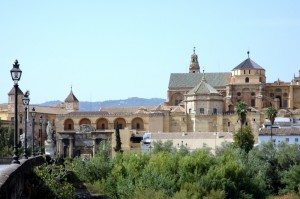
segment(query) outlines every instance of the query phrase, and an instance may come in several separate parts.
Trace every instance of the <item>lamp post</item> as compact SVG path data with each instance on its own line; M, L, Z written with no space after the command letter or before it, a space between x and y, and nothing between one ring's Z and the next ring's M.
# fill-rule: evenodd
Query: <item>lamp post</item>
M17 116L18 110L18 81L20 80L22 73L21 69L20 71L18 60L17 62L17 59L13 65L13 67L10 71L13 82L14 80L15 95L15 99L14 116L14 147L13 153L14 153L13 157L12 164L20 164L19 160L18 159L18 147L17 143L18 139L18 114Z
M42 115L40 115L39 120L40 130L39 128L40 141L39 150L38 154L41 155L42 155L42 129L43 119Z
M28 159L27 152L27 117L28 119L27 115L28 107L30 100L29 95L29 91L26 91L22 100L25 107L25 123L24 121L25 125L24 140L24 150L23 157L26 159Z
M34 133L35 133L34 129L35 125L35 118L36 114L34 106L32 109L32 114L31 112L32 118L32 150L31 157L34 157L35 155L34 148L35 142L35 138Z

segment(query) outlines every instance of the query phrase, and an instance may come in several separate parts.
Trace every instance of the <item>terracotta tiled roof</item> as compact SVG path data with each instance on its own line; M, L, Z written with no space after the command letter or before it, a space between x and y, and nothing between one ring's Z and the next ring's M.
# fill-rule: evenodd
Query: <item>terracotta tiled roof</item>
M29 112L31 112L33 107L35 107L35 111L38 113L53 114L65 114L70 113L66 110L61 108L56 107L42 106L30 105L29 108Z
M140 107L136 106L138 107L107 107L101 108L101 112L102 111L110 113L137 113L143 111L141 112L145 112L154 108L156 107Z
M275 135L300 135L300 128L296 128L290 127L292 128L272 128L272 134ZM271 129L269 128L264 128L259 131L259 135L270 135L271 131Z
M216 135L215 132L185 132L187 133L179 132L175 132L173 133L152 133L151 136L152 139L158 139L156 140L162 139L166 140L181 139L215 139ZM230 139L233 137L232 134L231 134L227 132L218 132L218 136L226 139Z

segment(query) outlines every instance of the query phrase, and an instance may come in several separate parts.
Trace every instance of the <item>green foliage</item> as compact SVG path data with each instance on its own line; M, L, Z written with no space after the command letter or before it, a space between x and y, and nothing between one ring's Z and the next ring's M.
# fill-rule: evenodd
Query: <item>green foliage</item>
M248 126L245 127L240 129L239 130L235 135L234 133L234 138L233 147L239 148L237 147L239 147L248 152L253 148L254 142L254 136L250 127Z
M240 101L236 103L235 107L235 111L238 116L240 121L241 121L241 125L243 125L244 124L246 120L247 110L247 104L245 102L241 101Z
M46 163L42 165L34 168L34 172L37 178L38 182L39 183L35 184L35 188L31 197L36 198L62 198L60 199L69 198L75 198L75 190L74 188L67 180L68 171L65 169L63 165L49 164Z
M174 149L171 142L166 144L157 141L153 149L154 153L117 153L115 157L111 159L108 150L110 149L100 150L97 155L83 162L76 159L71 162L74 168L76 175L82 175L80 179L88 183L92 183L88 186L91 192L104 194L110 198L124 199L139 198L161 198L174 199L185 198L189 199L204 198L208 199L211 198L256 198L258 199L282 193L292 193L299 194L300 152L298 145L288 145L286 144L274 145L270 142L254 149L243 150L230 144L225 144L217 150L216 156L212 155L210 149L205 148L182 154ZM250 128L244 128L245 133L251 133Z
M296 193L300 193L300 165L295 165L291 167L290 168L289 170L285 171L283 176L282 183L286 185L284 189L281 191L284 193L288 193L292 192Z
M122 144L120 136L119 124L117 122L116 127L116 132L115 130L116 138L116 147L114 147L115 152L123 152L121 145L122 145Z
M160 140L153 142L153 146L152 153L155 154L161 152L165 152L169 153L177 151L176 150L173 146L173 142L170 140L163 142Z
M0 157L11 157L13 153L13 131L11 127L12 126L6 127L1 126L1 120L0 122Z
M79 157L74 158L73 163L73 167L69 169L71 170L77 175L80 180L90 182L94 182L101 179L106 178L111 171L112 167L112 165L110 161L110 143L102 142L99 145L99 149L97 154L92 158L88 159L88 161L84 161Z
M265 113L265 114L270 121L273 126L274 122L274 121L277 115L277 111L273 106L269 106L271 107L268 107Z

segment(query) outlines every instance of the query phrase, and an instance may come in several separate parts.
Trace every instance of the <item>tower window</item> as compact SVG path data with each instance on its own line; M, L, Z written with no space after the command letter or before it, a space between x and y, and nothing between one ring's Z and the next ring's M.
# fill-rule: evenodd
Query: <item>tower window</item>
M180 104L182 100L181 99L177 99L176 98L175 103L176 106Z
M255 107L255 99L251 99L251 106L254 107Z
M200 108L200 114L204 114L204 108Z
M245 79L246 84L247 83L249 83L249 78L247 76Z
M217 114L217 108L213 108L213 114Z
M239 92L238 91L237 96L241 96L241 93Z

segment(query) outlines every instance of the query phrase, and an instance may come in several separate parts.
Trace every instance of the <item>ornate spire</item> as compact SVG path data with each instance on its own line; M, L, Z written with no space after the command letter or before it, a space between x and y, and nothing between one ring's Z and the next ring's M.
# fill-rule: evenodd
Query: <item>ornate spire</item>
M203 70L202 82L206 82L205 74L205 70Z
M191 60L189 68L189 73L199 73L200 69L200 67L198 61L198 57L196 53L195 52L195 46L193 49L193 54L191 56Z

